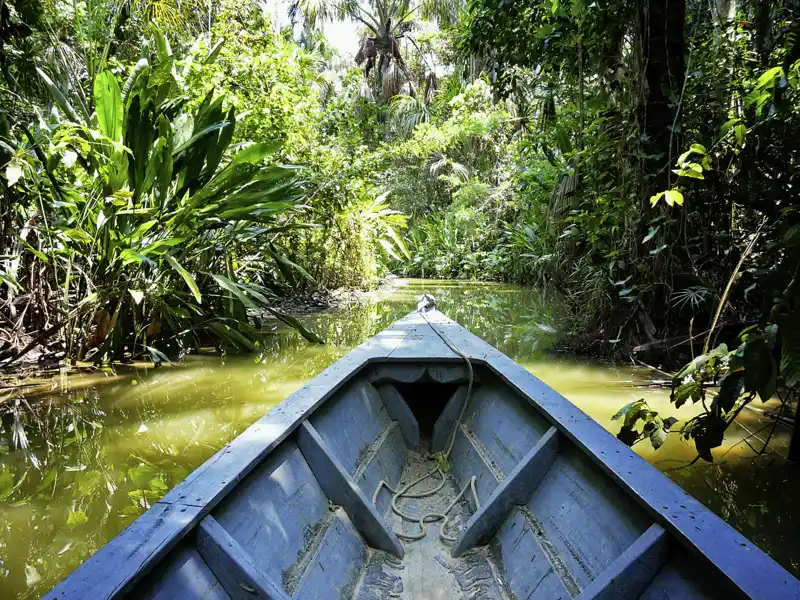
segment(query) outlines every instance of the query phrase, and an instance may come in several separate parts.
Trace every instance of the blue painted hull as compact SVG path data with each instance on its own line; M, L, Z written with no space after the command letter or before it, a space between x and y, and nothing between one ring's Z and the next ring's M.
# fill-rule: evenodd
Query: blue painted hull
M434 310L425 317L414 312L330 367L233 441L58 586L46 598L228 599L255 598L312 600L402 598L416 600L446 598L529 599L800 598L800 583L762 552L611 436L573 405L497 351ZM393 491L425 476L430 475L393 503ZM408 516L429 514L431 518L413 522ZM451 347L469 357L469 366Z

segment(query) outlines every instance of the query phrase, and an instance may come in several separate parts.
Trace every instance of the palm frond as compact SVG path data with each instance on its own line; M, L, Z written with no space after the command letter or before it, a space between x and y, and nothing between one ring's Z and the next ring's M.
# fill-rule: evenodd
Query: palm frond
M439 175L448 164L449 160L444 154L437 152L432 155L430 159L428 168L430 175L435 176Z
M300 11L304 17L307 24L313 28L326 21L329 21L338 15L338 11L333 3L326 0L299 0L290 7L292 12Z
M433 21L439 24L450 25L455 24L458 20L459 14L464 4L461 0L424 0L420 6L420 16L424 19Z
M144 15L148 22L152 22L160 26L167 26L175 28L181 28L184 24L184 18L173 0L147 0L144 6Z
M390 121L397 131L403 135L410 135L419 123L430 122L430 113L428 105L423 101L418 98L406 95L399 95L394 98L390 107L389 114Z

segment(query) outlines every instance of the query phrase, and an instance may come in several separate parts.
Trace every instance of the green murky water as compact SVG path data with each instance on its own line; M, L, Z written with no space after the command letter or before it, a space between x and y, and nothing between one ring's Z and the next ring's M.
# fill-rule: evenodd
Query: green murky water
M590 364L546 354L558 331L558 300L512 286L453 282L411 281L397 289L356 307L306 318L307 324L329 342L325 347L311 346L291 330L276 331L261 359L216 356L188 357L182 365L158 368L117 368L114 372L77 375L50 374L42 377L41 385L27 390L28 396L3 418L0 434L0 598L38 598L258 417L352 348L416 307L416 295L430 290L444 312L524 365L609 429L617 431L610 418L621 405L644 396L652 408L670 414L667 391L647 386L650 373L632 368ZM796 574L800 571L800 545L795 537L798 470L786 468L774 455L756 458L741 440L765 425L760 414L747 412L718 453L718 463L678 469L695 456L691 446L672 438L656 453L640 444L636 450ZM777 451L786 445L786 432L779 430L771 444ZM759 448L767 432L748 439ZM693 415L685 406L676 416L684 419ZM13 437L24 431L26 450L18 449L22 440Z

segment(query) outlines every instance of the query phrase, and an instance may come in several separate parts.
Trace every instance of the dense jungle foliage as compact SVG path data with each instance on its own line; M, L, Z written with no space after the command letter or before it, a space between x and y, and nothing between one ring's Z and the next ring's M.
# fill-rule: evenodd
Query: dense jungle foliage
M795 0L649 0L497 2L493 0L400 2L303 0L286 6L289 22L283 29L257 3L92 0L68 4L42 0L0 0L0 152L2 351L8 360L35 349L56 360L108 360L148 354L158 362L206 344L258 352L262 318L269 313L300 327L274 308L279 298L317 288L370 287L384 274L511 281L555 290L563 299L577 348L605 354L654 353L658 360L693 359L675 378L674 403L705 402L707 387L722 384L706 410L680 430L706 458L744 405L800 383L800 322L797 317L800 211L796 192L800 109L800 7ZM674 422L634 403L620 413L626 443L648 438L656 445ZM340 56L321 32L324 23L349 17L360 43L355 57Z

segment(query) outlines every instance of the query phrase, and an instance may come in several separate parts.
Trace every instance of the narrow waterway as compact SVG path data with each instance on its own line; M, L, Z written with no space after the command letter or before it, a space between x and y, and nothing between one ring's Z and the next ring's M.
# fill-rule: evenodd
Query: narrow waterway
M650 385L652 374L645 370L588 363L545 353L557 338L559 324L558 301L518 287L488 284L414 280L351 308L306 317L305 323L328 342L326 346L311 346L292 330L280 329L271 336L260 357L189 356L182 364L153 369L134 365L88 374L43 374L38 385L8 397L0 431L0 598L38 598L214 453L278 402L354 347L416 307L416 296L426 290L434 294L441 310L525 366L612 432L619 428L610 418L622 404L645 397L652 409L684 419L692 416L691 407L670 411L668 390ZM797 575L800 571L800 544L796 536L800 521L795 515L800 473L784 466L778 454L786 444L786 433L779 428L770 445L774 452L755 458L743 438L759 449L768 431L757 433L767 422L756 412L746 411L724 445L715 451L716 462L684 467L695 455L693 447L674 436L657 452L639 443L637 451Z

